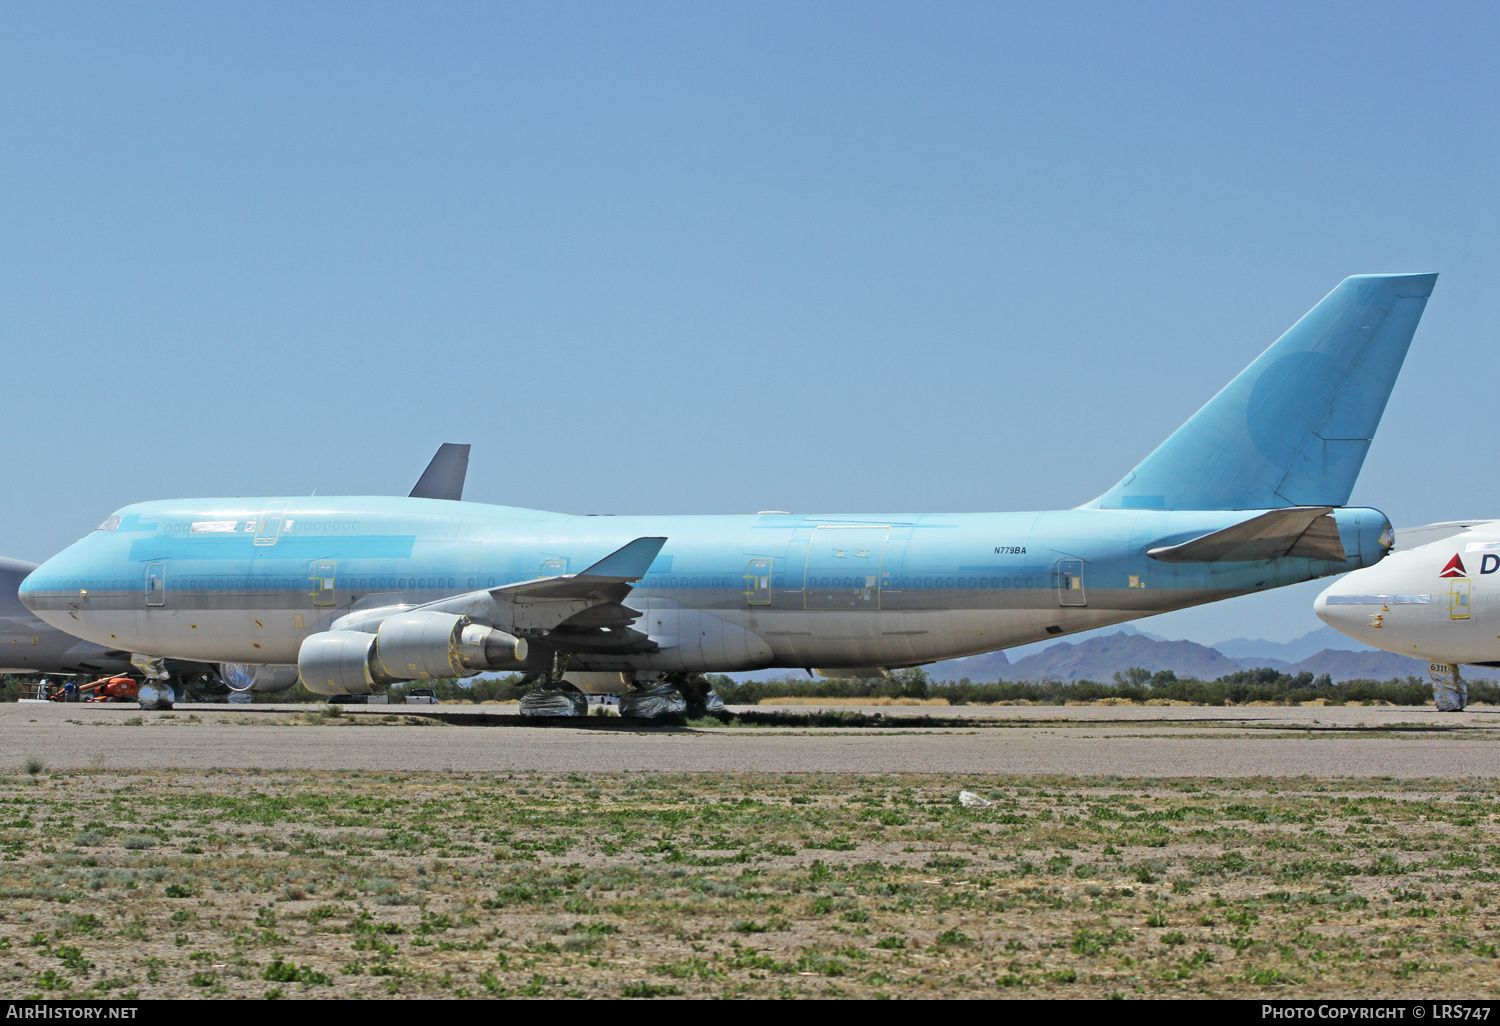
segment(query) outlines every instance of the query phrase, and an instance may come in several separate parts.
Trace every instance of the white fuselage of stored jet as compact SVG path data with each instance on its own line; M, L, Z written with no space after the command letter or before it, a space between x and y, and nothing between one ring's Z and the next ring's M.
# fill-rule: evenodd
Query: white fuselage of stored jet
M1459 525L1457 533L1404 550L1400 545L1379 564L1345 575L1317 598L1314 609L1321 619L1350 637L1380 649L1439 663L1460 664L1500 664L1500 520Z

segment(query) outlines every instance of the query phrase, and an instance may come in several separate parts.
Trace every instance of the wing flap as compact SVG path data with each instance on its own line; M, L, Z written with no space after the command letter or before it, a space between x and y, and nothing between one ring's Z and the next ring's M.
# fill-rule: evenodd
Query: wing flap
M1172 563L1253 562L1289 557L1343 562L1348 558L1339 535L1337 524L1329 514L1334 507L1312 506L1269 511L1236 525L1178 544L1153 548L1147 553L1151 558Z
M591 629L608 628L620 628L628 626L641 616L640 612L619 602L607 602L590 606L559 624L559 628Z

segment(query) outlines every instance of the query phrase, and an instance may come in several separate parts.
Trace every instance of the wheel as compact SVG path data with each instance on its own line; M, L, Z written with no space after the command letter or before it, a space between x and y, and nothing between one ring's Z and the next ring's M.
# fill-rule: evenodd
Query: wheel
M147 681L140 686L138 693L139 707L143 710L171 710L176 697L173 690L169 684Z

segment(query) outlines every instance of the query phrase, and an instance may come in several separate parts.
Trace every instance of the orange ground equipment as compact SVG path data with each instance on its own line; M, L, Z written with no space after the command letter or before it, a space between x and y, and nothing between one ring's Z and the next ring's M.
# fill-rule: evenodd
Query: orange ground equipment
M139 689L139 682L132 678L122 676L111 678L102 682L97 689L97 695L90 701L132 701L137 698Z
M95 692L92 696L85 698L85 702L93 703L104 702L129 702L137 699L139 688L139 682L127 676L117 676L85 684L78 690L82 693L91 690Z

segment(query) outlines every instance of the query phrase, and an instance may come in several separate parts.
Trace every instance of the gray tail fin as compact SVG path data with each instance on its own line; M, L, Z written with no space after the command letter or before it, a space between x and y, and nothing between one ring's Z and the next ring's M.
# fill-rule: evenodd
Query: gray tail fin
M471 444L443 443L410 493L408 497L456 500L461 500L465 481Z
M1436 273L1348 277L1114 487L1085 508L1136 508L1170 510L1234 510L1346 504L1434 283Z

